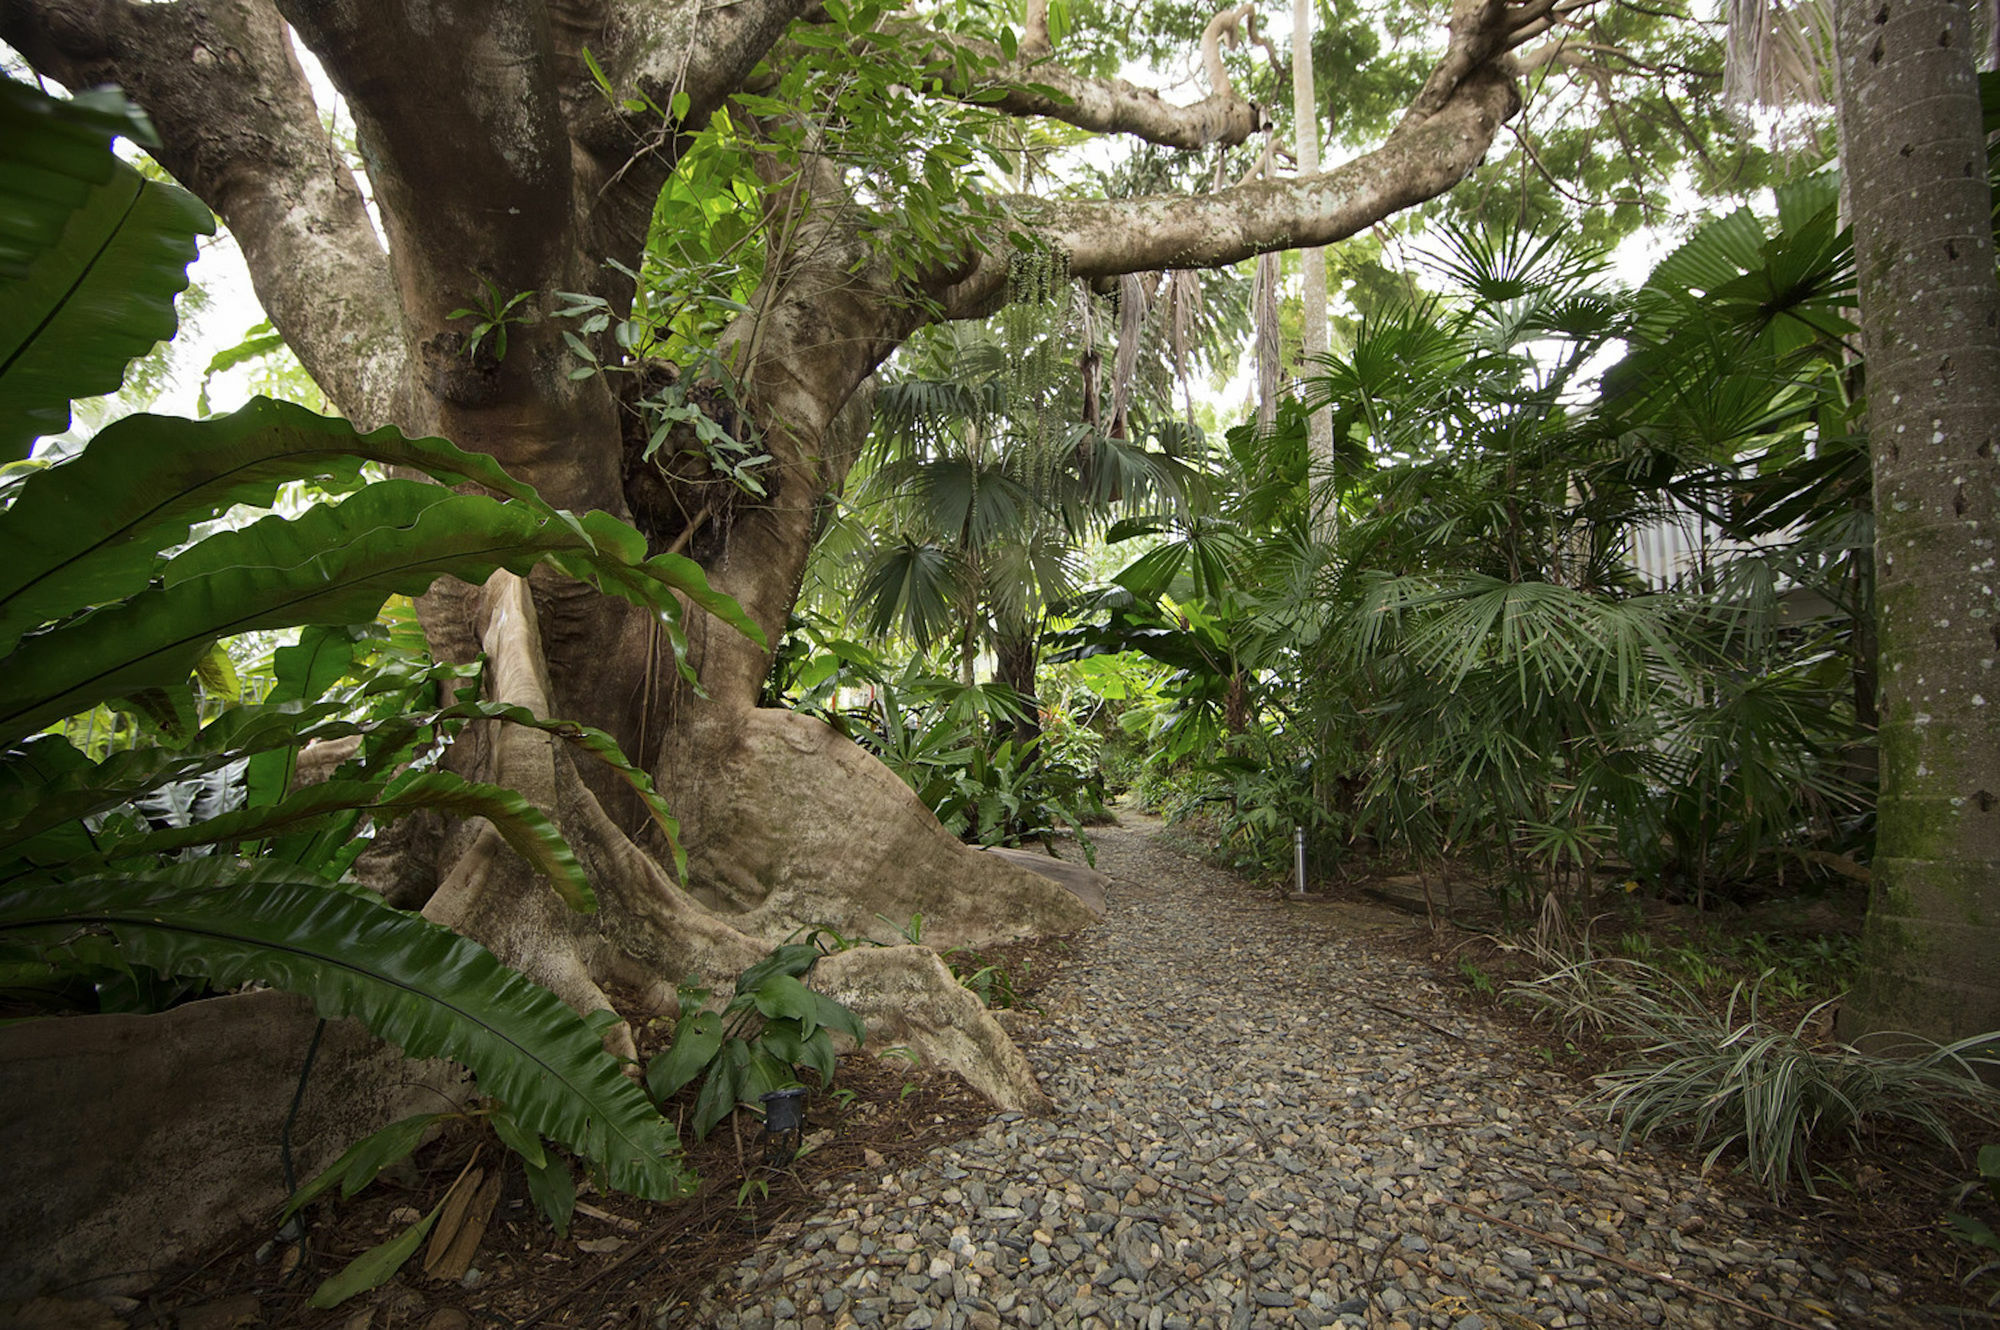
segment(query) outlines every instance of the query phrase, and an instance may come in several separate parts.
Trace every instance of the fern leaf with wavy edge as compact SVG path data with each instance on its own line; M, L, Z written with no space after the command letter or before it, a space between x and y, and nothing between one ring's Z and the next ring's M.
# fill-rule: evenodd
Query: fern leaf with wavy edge
M35 255L25 276L0 291L11 316L0 330L0 463L26 458L36 437L60 433L69 427L71 399L118 390L128 363L177 331L175 299L188 283L186 267L196 257L196 236L214 234L215 222L207 207L178 187L147 181L124 163L115 163L109 179L97 186L69 218L59 242Z
M18 736L106 699L185 681L194 663L215 639L260 628L367 621L391 593L423 590L437 577L451 572L477 583L502 566L523 573L554 547L578 542L567 528L554 529L530 510L412 482L390 481L368 487L342 504L311 509L297 519L271 518L205 539L168 563L164 584L24 640L0 666L0 735Z
M391 594L419 594L443 574L481 583L497 568L524 574L542 559L561 553L565 569L654 610L678 640L680 613L672 571L648 561L635 573L621 548L602 549L594 536L616 520L591 523L416 482L384 480L338 504L314 508L295 519L275 517L207 538L167 564L164 584L24 640L0 665L0 738L14 738L107 699L182 682L214 639L263 628L360 622L372 618Z
M560 1000L457 934L360 894L309 882L238 885L228 880L237 864L208 860L160 872L31 884L0 892L0 938L59 950L83 930L108 932L128 959L168 973L201 976L224 988L259 979L309 997L324 1017L355 1016L411 1057L448 1056L473 1070L484 1093L504 1101L519 1123L600 1163L615 1187L649 1199L668 1200L688 1194L691 1180L676 1158L678 1136L602 1047L598 1035Z
M233 708L205 727L186 750L146 748L118 752L94 764L60 736L37 736L0 758L0 857L15 857L33 838L66 824L118 807L161 785L199 776L243 757L333 738L411 733L456 721L493 720L541 730L609 765L640 798L671 846L678 871L686 876L685 853L679 842L679 825L647 773L629 760L609 733L576 722L543 719L518 706L471 700L433 711L372 721L352 721L341 716L345 702Z
M72 215L89 197L90 187L110 180L117 163L111 144L122 135L145 147L158 147L158 138L145 114L114 88L89 89L66 100L54 98L25 82L0 78L0 171L9 183L9 206L0 217L0 281L23 277L36 257L57 244Z
M327 703L305 708L294 706L248 706L231 708L200 731L185 750L145 747L115 752L95 764L60 735L35 735L0 755L0 854L54 826L109 810L159 786L200 776L247 755L303 743L320 736L313 728L337 718L346 704Z
M439 438L408 438L391 426L363 434L345 420L323 416L291 403L259 398L230 415L200 421L153 415L130 415L102 429L78 457L30 476L0 523L0 652L45 621L132 595L155 573L160 551L184 543L195 523L212 519L236 505L268 508L284 483L313 478L356 481L365 462L418 469L451 486L471 482L551 516L555 511L487 456L466 452Z
M485 817L515 851L551 882L568 906L582 912L594 912L597 901L571 847L547 816L518 793L500 786L469 781L447 771L406 772L390 781L334 780L306 787L275 804L227 812L186 826L145 833L105 847L103 859L114 860L168 853L195 846L237 843L311 831L346 813L370 813L379 823L425 808L460 817Z
M680 825L646 771L634 764L609 733L574 721L543 718L518 705L468 699L434 711L370 722L337 721L315 725L295 739L298 744L353 735L386 736L394 747L402 735L461 721L492 720L542 731L606 764L634 791L669 844L679 875L686 877L686 856L679 839Z

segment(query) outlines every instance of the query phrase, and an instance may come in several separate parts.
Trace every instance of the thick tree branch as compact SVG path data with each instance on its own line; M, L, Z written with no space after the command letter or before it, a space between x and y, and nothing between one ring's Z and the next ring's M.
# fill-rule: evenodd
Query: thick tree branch
M279 6L347 99L375 188L407 317L421 336L455 307L477 304L483 279L507 296L568 277L572 260L570 146L559 97L552 28L540 9L465 3L351 6L326 0L279 0ZM439 77L438 60L449 52L451 77Z
M584 245L589 256L633 261L643 246L657 193L688 142L781 38L791 22L817 4L817 0L752 0L730 5L707 5L688 0L637 0L613 7L593 2L565 8L559 30L564 95L573 138L580 149L579 199L585 214ZM602 71L614 94L608 98L581 57L586 47ZM593 288L621 303L632 295L627 285L608 289L602 280ZM685 113L678 121L669 117L678 93L687 94ZM636 111L625 106L627 98L642 104Z
M321 124L313 99L276 13L256 0L195 0L139 5L91 0L14 0L0 7L0 35L40 71L72 88L116 82L147 110L161 133L160 162L219 215L241 246L260 300L274 324L330 399L363 425L406 420L411 404L407 363L387 261L368 218L359 188Z
M775 643L781 635L811 549L814 519L823 496L839 490L862 440L835 426L842 408L880 363L925 320L915 302L904 297L887 256L869 246L855 226L860 214L845 205L837 171L807 172L817 195L787 247L785 262L750 302L757 315L745 316L726 332L717 350L745 379L752 411L763 427L763 447L774 456L770 500L736 515L731 541L760 552L756 560L723 560L710 567L711 582L737 598ZM703 625L712 644L701 669L704 685L719 703L741 706L753 703L769 659L732 631Z
M616 406L603 379L570 380L577 361L561 340L562 322L549 316L561 290L576 290L595 266L578 243L573 150L562 105L556 28L539 7L502 8L467 0L357 7L326 0L277 0L349 102L386 232L407 344L416 350L424 390L415 424L494 457L560 507L624 514ZM502 323L475 346L470 339L473 319L453 314L462 309ZM437 60L445 54L454 62L450 77L438 77Z
M690 101L679 130L697 129L742 83L753 67L777 44L792 21L815 8L819 0L751 0L725 5L696 4L693 0L633 0L610 8L592 32L572 24L565 39L565 70L573 71L563 91L570 102L574 137L590 152L618 162L661 140L663 127L654 109L626 110L621 99L639 98L667 111L677 93L686 92ZM619 101L607 98L580 58L586 45Z
M1023 55L1032 58L1048 56L1053 52L1053 43L1050 32L1048 0L1026 0L1022 36L1018 48Z
M1234 95L1234 87L1220 53L1225 42L1233 47L1239 39L1239 34L1246 26L1254 39L1256 17L1254 0L1245 0L1242 4L1223 10L1213 17L1205 27L1200 46L1204 70L1211 95Z
M1051 61L1028 58L1006 60L998 46L970 37L930 33L939 57L940 95L960 100L975 99L982 105L1016 116L1040 115L1093 132L1126 134L1161 146L1192 150L1215 144L1237 145L1270 124L1264 109L1236 95L1226 79L1207 98L1186 106L1174 106L1155 92L1121 80L1089 79ZM949 56L954 49L965 51L984 72L975 82L955 78ZM914 43L926 35L914 26L905 35ZM1030 84L1052 89L1056 96L1030 89Z
M1375 151L1324 173L1287 180L1252 183L1207 194L1074 203L1023 202L1018 214L1022 230L1068 255L1071 274L1086 278L1152 270L1224 266L1268 251L1333 244L1403 209L1445 193L1481 162L1499 129L1520 104L1510 75L1489 66L1462 78L1455 96L1418 126L1396 135ZM985 258L974 274L951 289L945 300L951 318L978 317L997 307L1005 295L1006 258Z
M1454 0L1449 47L1412 102L1395 134L1411 131L1451 102L1464 79L1506 53L1546 31L1555 17L1586 7L1596 0L1462 0Z

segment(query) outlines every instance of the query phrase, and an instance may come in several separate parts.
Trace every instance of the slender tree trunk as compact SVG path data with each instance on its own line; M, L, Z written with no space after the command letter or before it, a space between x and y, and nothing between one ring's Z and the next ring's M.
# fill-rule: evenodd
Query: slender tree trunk
M1310 175L1319 171L1319 126L1312 52L1313 6L1317 0L1293 0L1293 80L1296 151L1300 173ZM1324 248L1311 248L1300 251L1303 268L1303 306L1299 374L1302 379L1313 371L1314 359L1328 353L1327 268ZM1308 419L1309 454L1316 469L1324 469L1326 482L1331 485L1334 461L1330 411L1324 409L1313 412ZM1324 511L1319 514L1316 526L1322 538L1331 541L1337 519L1337 497L1329 493Z
M2000 1027L2000 649L2000 562L2000 308L1970 7L1958 0L1838 0L1837 13L1842 102L1866 354L1868 420L1874 460L1882 760L1877 857L1862 976L1842 1024L1848 1035L1904 1030L1949 1040Z
M1019 695L1024 705L1023 715L1014 722L1012 729L1017 743L1024 744L1037 740L1042 733L1037 696L1038 643L1036 625L1027 625L1009 630L996 642L1000 681Z

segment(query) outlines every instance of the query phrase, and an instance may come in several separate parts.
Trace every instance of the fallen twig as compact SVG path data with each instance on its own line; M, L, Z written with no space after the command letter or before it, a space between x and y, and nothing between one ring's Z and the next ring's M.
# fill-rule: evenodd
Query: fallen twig
M1493 1041L1474 1038L1459 1032L1451 1030L1414 1013L1390 1006L1386 1004L1370 1000L1369 1005L1377 1009L1413 1022L1458 1041L1469 1043L1492 1043Z
M574 1204L575 1213L584 1215L627 1232L637 1232L642 1229L642 1225L626 1217L617 1215L590 1204L579 1201Z
M1679 1278L1570 1241L1552 1233L1494 1215L1469 1205L1453 1201L1445 1201L1448 1206L1487 1222L1501 1225L1544 1240L1561 1247L1698 1296L1721 1302L1766 1318L1775 1323L1799 1330L1813 1329L1779 1314Z

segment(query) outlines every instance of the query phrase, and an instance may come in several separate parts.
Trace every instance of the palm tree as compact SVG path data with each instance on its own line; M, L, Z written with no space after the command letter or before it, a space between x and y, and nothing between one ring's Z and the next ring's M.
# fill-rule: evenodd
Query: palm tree
M1117 512L1185 501L1197 479L1186 433L1172 421L1139 439L1116 437L1112 421L1100 429L1088 370L1096 357L1094 329L1105 320L1071 320L1052 335L1035 318L1012 321L1026 327L951 325L920 341L904 373L878 388L872 446L852 503L877 510L873 527L885 532L860 568L855 608L872 634L901 633L923 650L948 640L954 644L962 683L970 685L981 645L995 651L1000 681L1025 701L1016 729L1024 741L1039 732L1033 703L1041 637L1051 607L1074 593L1079 544ZM1057 295L1065 304L1096 299L1066 283ZM1086 374L1069 373L1081 361Z

